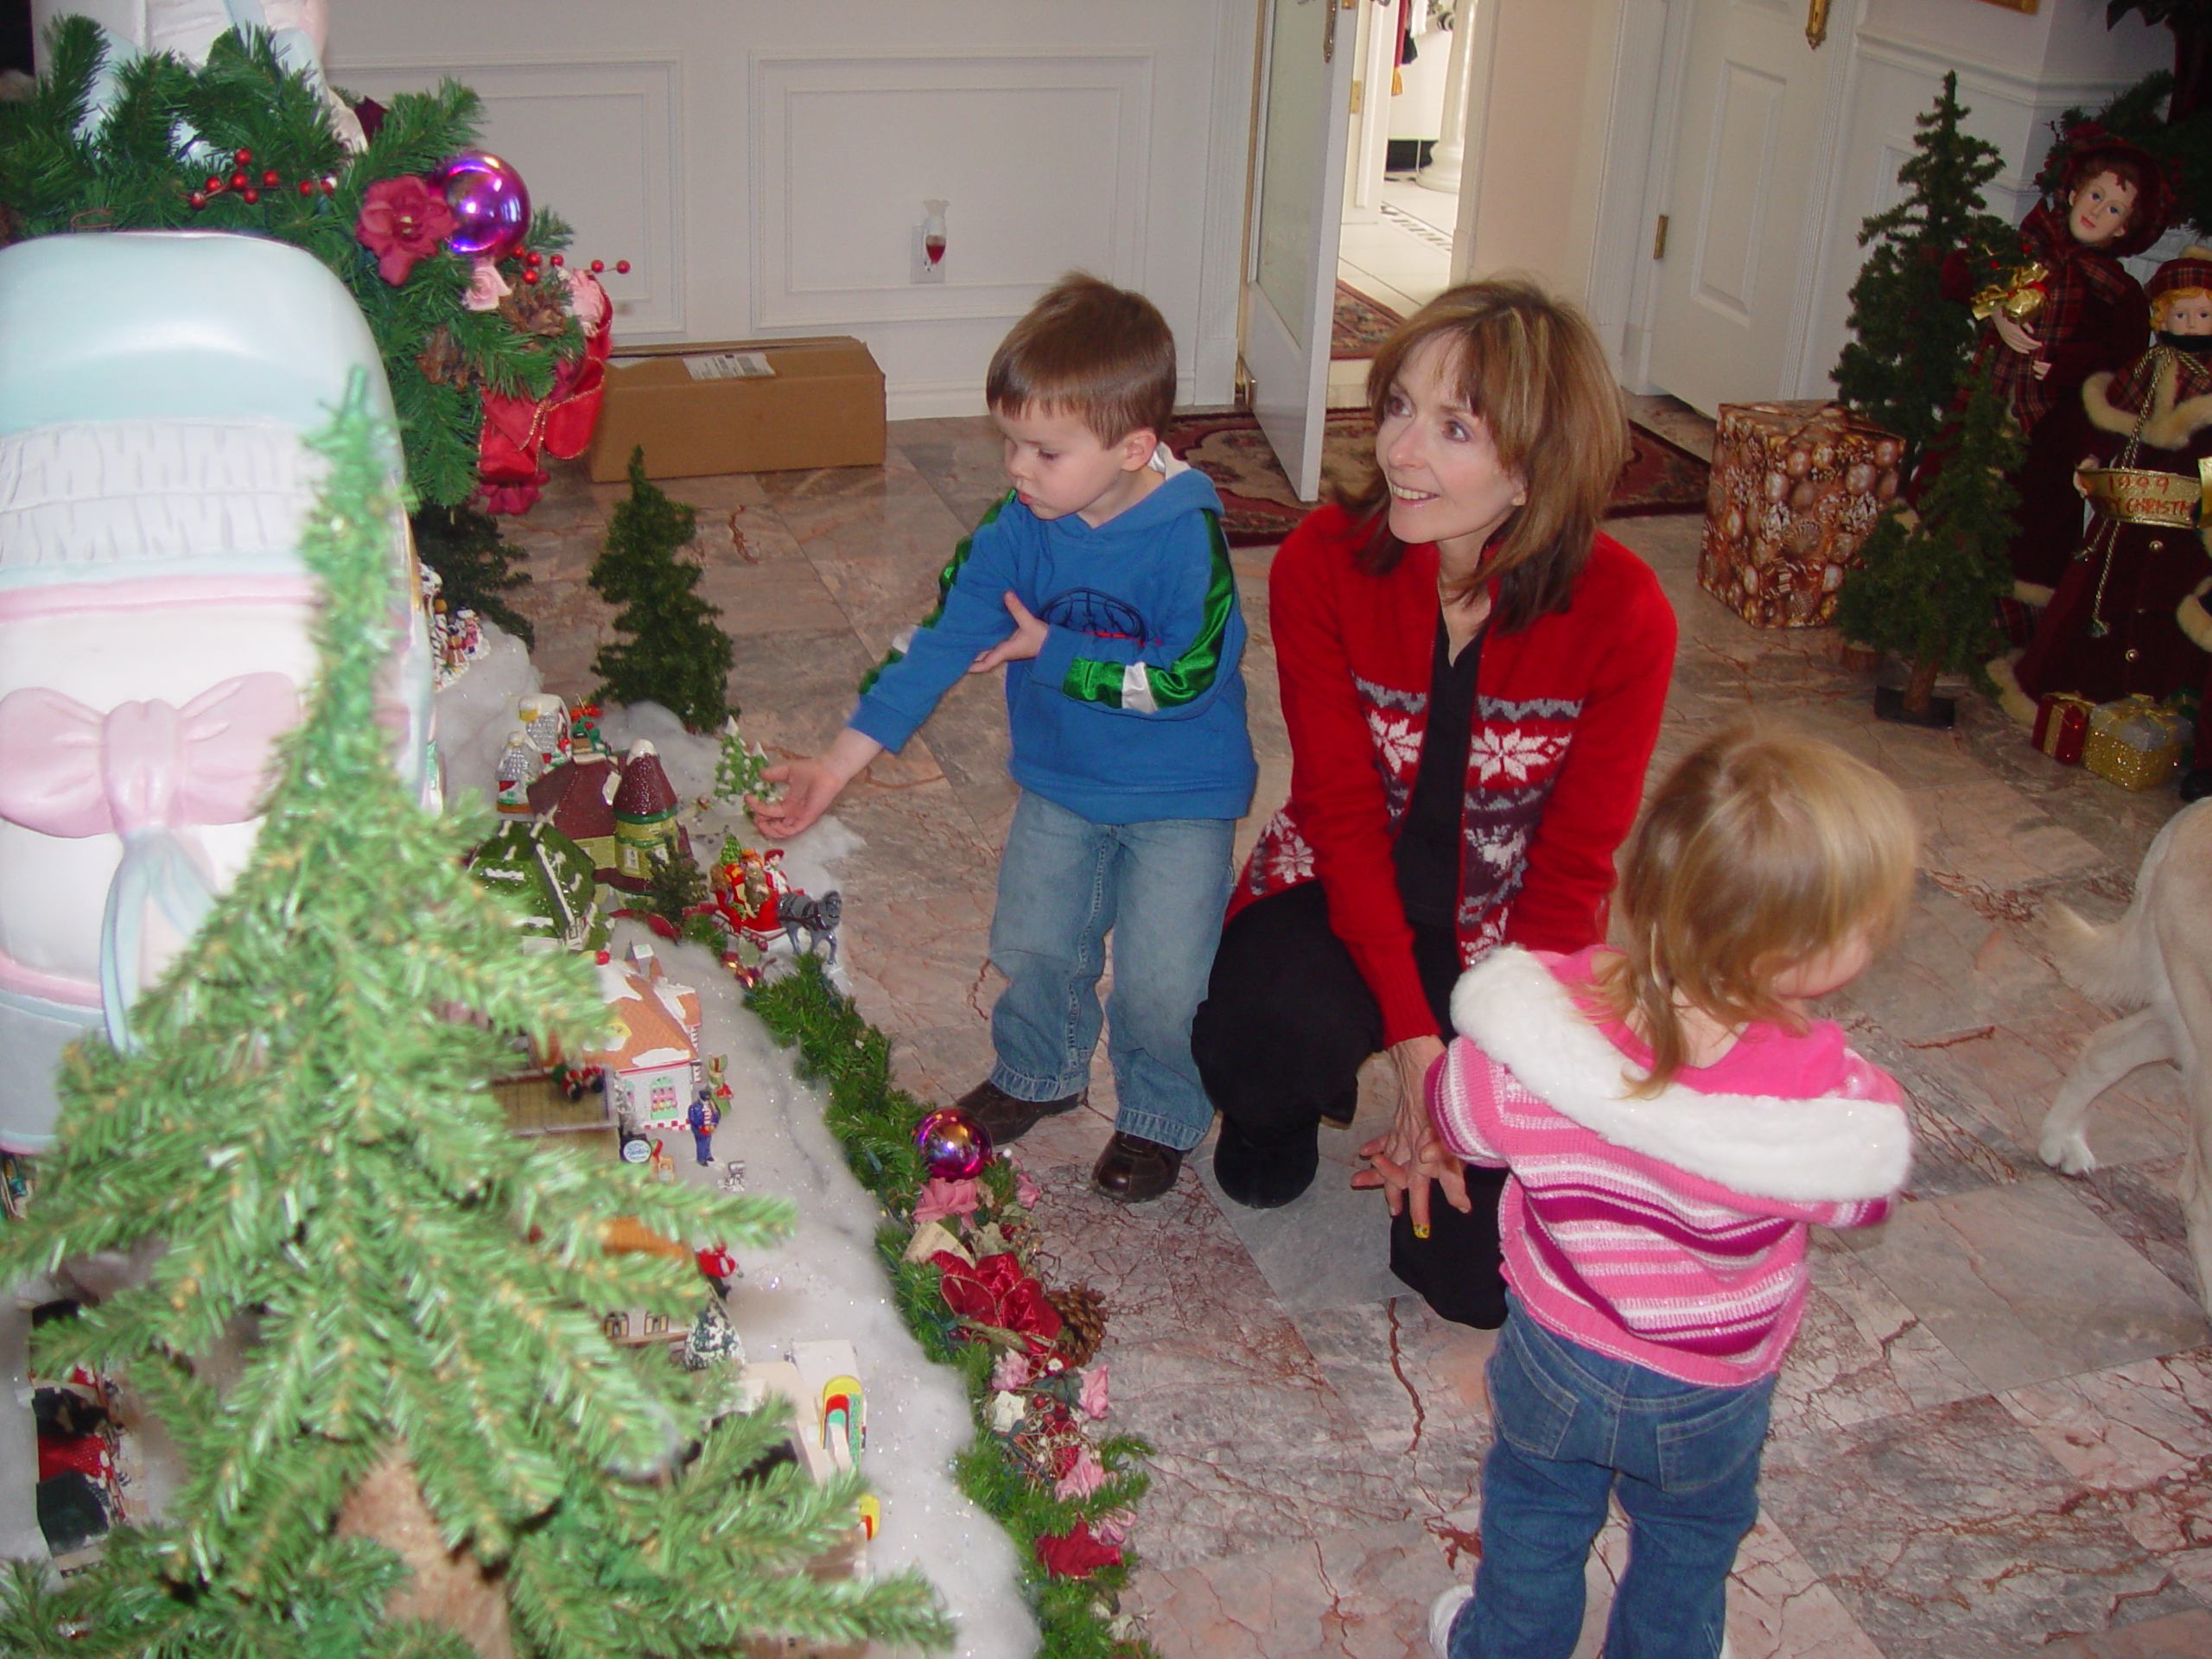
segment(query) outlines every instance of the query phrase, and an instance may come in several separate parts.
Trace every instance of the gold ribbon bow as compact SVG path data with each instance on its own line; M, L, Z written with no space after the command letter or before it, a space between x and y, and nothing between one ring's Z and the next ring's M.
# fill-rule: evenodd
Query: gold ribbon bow
M1985 321L1999 311L2017 322L2025 322L2041 310L2047 296L2044 286L2050 273L2041 263L2031 263L2014 269L2005 278L1977 292L1971 302L1974 318Z

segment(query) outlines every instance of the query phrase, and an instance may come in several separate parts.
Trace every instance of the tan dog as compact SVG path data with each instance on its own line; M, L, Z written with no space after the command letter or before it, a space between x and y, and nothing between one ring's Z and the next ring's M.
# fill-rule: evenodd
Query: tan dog
M2212 1067L2206 1050L2212 1042L2212 799L2184 808L2158 834L2140 868L2131 906L2116 925L2095 927L2063 906L2056 906L2050 935L2061 969L2085 995L2138 1010L2113 1021L2094 1034L2061 1087L2042 1127L2038 1151L2043 1160L2071 1175L2096 1166L2084 1132L2090 1109L2100 1095L2138 1066L2166 1060L2179 1068L2190 1135L2177 1185L2202 1301L2212 1312Z

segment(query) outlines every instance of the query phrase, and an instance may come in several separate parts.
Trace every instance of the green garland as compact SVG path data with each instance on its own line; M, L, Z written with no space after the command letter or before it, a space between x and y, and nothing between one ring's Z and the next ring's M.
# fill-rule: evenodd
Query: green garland
M930 1107L892 1084L888 1042L831 983L817 960L804 958L796 971L752 991L747 1001L780 1044L798 1048L800 1077L826 1086L830 1098L824 1122L842 1144L849 1167L893 1217L880 1230L876 1245L892 1278L896 1304L928 1357L962 1373L978 1420L977 1440L955 1460L962 1491L1007 1528L1023 1560L1024 1586L1045 1635L1040 1659L1105 1659L1151 1653L1149 1645L1118 1637L1109 1622L1114 1599L1128 1582L1135 1557L1079 1580L1050 1576L1037 1561L1036 1542L1135 1504L1148 1487L1148 1477L1134 1465L1152 1449L1138 1436L1103 1437L1093 1447L1112 1478L1089 1497L1064 1501L1032 1479L982 1418L991 1393L992 1349L966 1338L941 1295L939 1269L901 1259L912 1230L908 1223L927 1177L912 1132ZM1006 1161L995 1160L977 1178L998 1209L1013 1206L1016 1178Z

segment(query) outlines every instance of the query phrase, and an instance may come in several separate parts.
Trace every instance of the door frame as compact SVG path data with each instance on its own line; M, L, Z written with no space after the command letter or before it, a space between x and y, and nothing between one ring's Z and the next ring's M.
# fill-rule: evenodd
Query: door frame
M1649 77L1637 74L1637 44L1649 37L1634 22L1638 0L1625 0L1614 45L1612 84L1617 101L1634 94L1650 106L1653 124L1647 129L1628 119L1611 121L1602 163L1605 178L1586 290L1594 302L1624 264L1633 271L1618 340L1608 340L1622 384L1633 391L1657 391L1649 375L1657 295L1656 272L1650 252L1657 217L1670 211L1668 200L1679 139L1678 113L1687 76L1687 48L1699 5L1728 3L1730 0L1650 0L1665 10L1661 48ZM1857 36L1863 0L1834 0L1827 39L1818 51L1829 56L1821 84L1821 103L1801 239L1800 279L1795 285L1783 359L1771 396L1786 398L1829 396L1833 391L1827 364L1808 362L1815 317L1840 231L1834 219L1845 158L1842 140L1859 75ZM1640 193L1610 187L1640 171L1644 178Z

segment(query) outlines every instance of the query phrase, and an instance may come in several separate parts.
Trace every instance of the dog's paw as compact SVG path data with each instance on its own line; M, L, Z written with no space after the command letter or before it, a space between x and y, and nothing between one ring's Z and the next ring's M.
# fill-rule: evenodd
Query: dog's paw
M2084 1135L2078 1131L2047 1134L2039 1143L2038 1154L2044 1162L2069 1175L2084 1175L2097 1167L2097 1160L2088 1146Z

